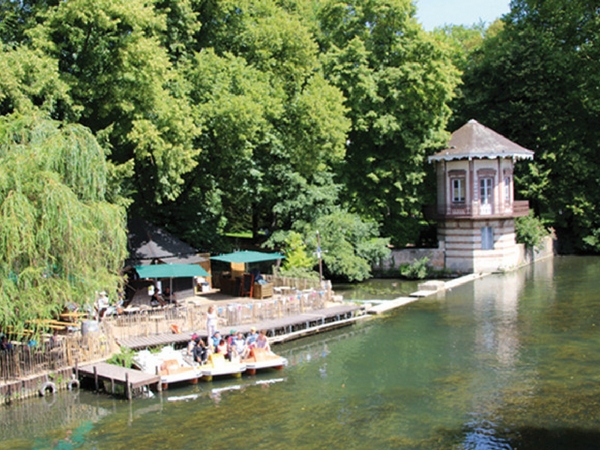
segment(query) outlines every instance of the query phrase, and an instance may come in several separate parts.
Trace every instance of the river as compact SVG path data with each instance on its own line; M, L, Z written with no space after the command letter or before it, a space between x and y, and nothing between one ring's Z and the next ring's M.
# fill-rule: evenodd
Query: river
M306 449L328 448L343 449L584 449L600 447L600 375L597 368L600 357L600 257L559 257L508 274L488 276L438 295L414 302L385 316L339 330L277 346L273 348L291 361L285 371L169 389L153 398L125 401L83 391L58 393L54 398L31 399L0 410L0 448L23 449L172 449L276 449L283 448ZM340 287L355 299L389 299L410 285L397 280L375 280L354 288Z

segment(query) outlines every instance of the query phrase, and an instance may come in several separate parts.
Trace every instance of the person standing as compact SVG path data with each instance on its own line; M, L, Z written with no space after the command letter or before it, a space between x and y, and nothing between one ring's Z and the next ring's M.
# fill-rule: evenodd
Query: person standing
M206 326L207 332L207 337L213 337L217 330L217 326L218 318L214 305L210 305L207 312Z
M109 301L106 291L99 292L100 293L96 303L97 315L97 320L100 322L107 310L109 306Z

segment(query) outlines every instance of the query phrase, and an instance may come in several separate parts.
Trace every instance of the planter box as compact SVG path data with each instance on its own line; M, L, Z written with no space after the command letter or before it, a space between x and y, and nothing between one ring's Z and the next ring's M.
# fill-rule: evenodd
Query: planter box
M271 283L265 284L261 284L255 283L253 287L253 298L257 299L261 299L274 296L273 295L273 284Z

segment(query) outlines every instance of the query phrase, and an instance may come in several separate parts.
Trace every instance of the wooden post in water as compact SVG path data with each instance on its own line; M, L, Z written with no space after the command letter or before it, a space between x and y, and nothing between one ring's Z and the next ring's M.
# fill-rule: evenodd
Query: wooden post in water
M97 368L95 365L93 369L94 371L94 377L95 385L95 389L98 394L99 391L99 384L98 379Z
M129 375L127 372L125 375L125 394L127 399L130 400L132 399L131 388L129 381Z

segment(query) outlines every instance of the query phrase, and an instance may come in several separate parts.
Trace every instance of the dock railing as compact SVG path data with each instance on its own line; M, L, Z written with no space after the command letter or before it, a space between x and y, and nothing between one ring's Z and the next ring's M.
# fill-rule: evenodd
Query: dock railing
M193 299L183 305L175 307L142 309L129 314L123 314L104 318L99 326L108 336L117 340L138 337L144 337L168 333L177 333L205 331L208 304L197 304ZM261 321L282 318L324 308L327 300L325 293L309 289L301 291L293 289L289 289L271 298L260 300L237 299L231 302L223 301L215 305L218 318L219 328L226 329L251 324Z

